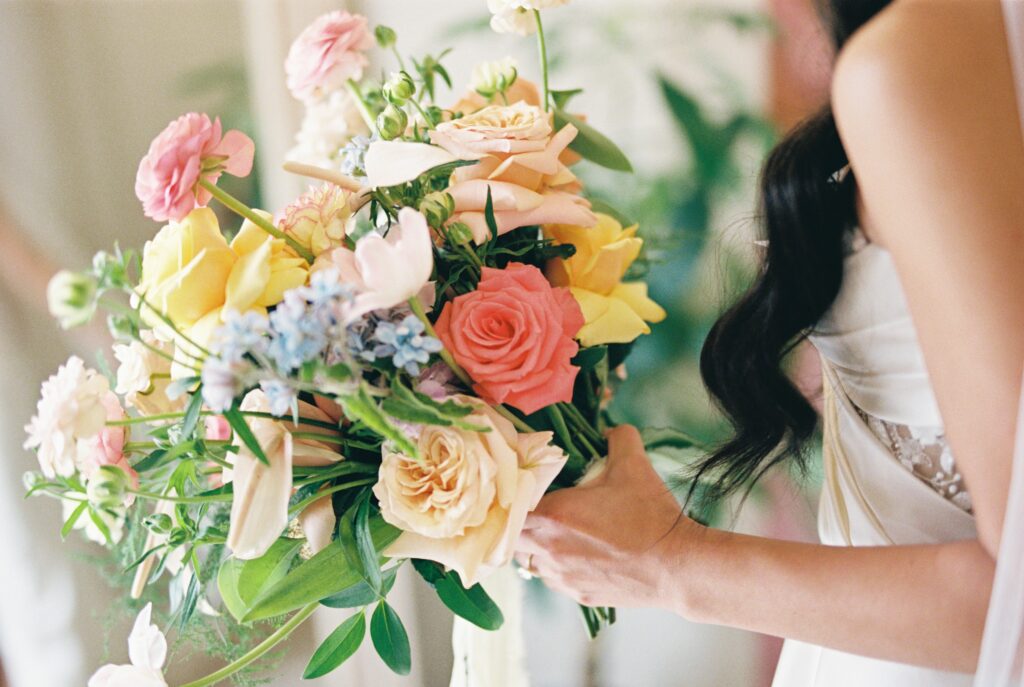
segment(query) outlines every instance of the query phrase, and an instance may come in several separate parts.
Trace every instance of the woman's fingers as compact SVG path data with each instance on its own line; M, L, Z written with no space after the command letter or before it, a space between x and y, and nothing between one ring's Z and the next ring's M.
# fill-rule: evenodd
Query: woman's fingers
M647 470L651 469L642 438L638 430L633 425L620 425L608 432L607 436L609 445L608 466L608 478L620 477L623 472L629 473L636 469Z

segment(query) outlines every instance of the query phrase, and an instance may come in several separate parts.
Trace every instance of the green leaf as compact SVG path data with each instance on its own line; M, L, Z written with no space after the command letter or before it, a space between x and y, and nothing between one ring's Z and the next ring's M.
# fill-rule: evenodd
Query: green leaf
M366 628L364 611L360 611L350 617L342 623L324 640L311 657L303 674L303 679L313 679L330 673L341 665L352 656L362 643L365 636Z
M371 618L370 629L371 639L378 654L389 668L394 672L400 675L408 675L411 670L411 652L407 633L398 615L388 603L382 600L377 606Z
M246 561L241 561L242 565L237 578L237 592L239 597L247 606L265 591L284 578L291 566L293 559L302 546L303 540L299 539L291 539L282 537L277 540L264 555L258 558Z
M269 465L269 461L263 450L241 412L236 405L222 414L233 430L252 453L262 464Z
M366 497L360 500L355 509L353 525L355 544L361 566L370 585L379 593L382 589L382 580L379 561L379 555L372 540L372 534L369 526L370 510L370 492L366 492Z
M577 89L559 90L551 90L550 94L557 108L561 110L567 107L572 98L584 92L582 88L575 88Z
M60 533L62 539L66 539L78 521L89 505L88 501L83 500L71 513L62 527Z
M248 622L279 616L309 604L347 591L364 581L361 572L353 567L342 543L336 539L326 548L296 567L254 601L242 620ZM390 525L377 515L370 520L371 536L375 549L381 551L398 538L402 531Z
M394 442L400 452L411 457L418 457L418 449L401 430L390 422L364 387L360 387L356 395L338 398L348 418L354 421L361 421L372 431L381 436Z
M224 605L235 620L240 622L248 610L248 606L238 593L238 581L244 562L233 558L222 563L217 576L217 585Z
M434 588L442 602L455 614L484 629L492 631L500 628L504 621L502 613L480 584L476 584L467 590L463 585L460 577L456 571L445 572L442 566L435 562L418 559L413 559L413 566L428 583Z
M496 240L499 236L499 232L495 216L493 205L493 199L490 185L488 185L487 197L485 207L485 220L490 232L491 240Z
M431 410L392 396L384 399L381 403L381 410L388 415L396 419L411 423L431 425L450 426L452 421L439 415Z
M577 117L566 112L559 108L555 110L555 121L558 130L571 123L580 132L569 147L586 159L608 169L625 172L632 172L633 168L627 157L612 141L585 122Z
M196 429L200 415L203 403L202 394L196 391L191 397L183 418L181 436L182 438L187 439L192 437Z
M382 402L382 410L398 419L421 424L447 426L454 425L470 431L483 432L490 431L487 427L460 420L473 412L473 407L460 405L450 400L440 404L424 394L408 389L396 376L392 381L391 387L392 395Z
M397 566L382 571L382 587L379 594L364 580L344 591L321 600L322 605L332 608L356 608L366 606L375 602L382 596L387 596L395 584L399 567Z

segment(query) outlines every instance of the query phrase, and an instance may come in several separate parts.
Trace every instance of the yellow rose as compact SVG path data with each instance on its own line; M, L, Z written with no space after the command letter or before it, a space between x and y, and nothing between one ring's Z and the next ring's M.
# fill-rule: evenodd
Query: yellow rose
M153 307L158 309L180 328L189 328L207 314L224 305L226 285L237 258L221 234L216 216L210 208L196 208L180 222L167 224L144 247L139 291ZM143 307L144 318L156 327L160 319Z
M461 402L475 405L475 412L465 419L490 431L478 432L452 427L424 426L418 439L421 459L385 450L374 494L379 498L382 517L404 532L385 552L386 556L423 558L436 561L457 572L467 587L512 559L526 516L533 510L566 461L566 454L551 444L551 432L518 434L512 424L476 399L457 397Z
M666 317L665 311L647 295L647 285L642 282L622 283L626 272L639 255L644 241L636 236L637 225L626 228L609 215L598 213L596 226L548 225L544 233L559 244L572 244L577 252L568 259L556 259L549 261L546 271L547 277L556 286L569 287L580 306L586 323L577 336L583 346L631 342L639 336L651 332L647 322L659 322Z
M304 285L308 275L309 265L289 248L284 240L274 238L247 219L229 247L239 256L226 284L225 310L235 310L243 312L253 309L262 309L278 304L283 298L285 291ZM269 212L255 211L270 220Z

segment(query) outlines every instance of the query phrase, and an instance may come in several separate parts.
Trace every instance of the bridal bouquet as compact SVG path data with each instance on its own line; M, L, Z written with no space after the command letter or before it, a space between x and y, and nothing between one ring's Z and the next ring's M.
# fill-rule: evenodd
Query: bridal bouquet
M548 489L573 485L604 454L605 409L631 343L665 315L630 272L643 251L637 228L606 206L588 201L572 166L583 159L623 172L631 168L620 150L569 109L576 91L550 89L540 9L564 2L491 1L494 29L539 35L542 85L528 82L509 59L478 66L469 92L456 103L438 94L451 81L440 56L402 57L393 31L341 10L322 16L298 36L285 63L288 87L308 108L291 170L314 181L309 190L275 214L248 207L217 185L221 175L248 176L253 165L254 141L204 114L185 113L156 137L140 164L135 189L147 216L164 225L139 253L119 249L98 254L89 270L56 274L48 290L50 308L65 327L84 324L101 308L107 310L117 372L91 369L74 356L46 382L25 445L37 452L41 472L28 475L29 492L59 498L67 514L62 536L78 528L112 548L132 533L142 544L133 559L135 599L165 573L173 579L171 610L182 628L193 613L228 614L241 625L272 619L274 633L229 666L189 686L213 685L259 658L321 606L355 609L310 658L304 678L323 676L350 657L368 633L380 657L398 674L411 670L408 634L386 597L407 561L452 612L487 630L501 626L502 613L478 582L511 561L524 520ZM167 643L145 606L129 640L132 664L100 668L89 686L162 685ZM393 53L396 70L382 80L364 77L373 45ZM611 609L585 609L590 632L614 617ZM223 227L212 204L238 216Z

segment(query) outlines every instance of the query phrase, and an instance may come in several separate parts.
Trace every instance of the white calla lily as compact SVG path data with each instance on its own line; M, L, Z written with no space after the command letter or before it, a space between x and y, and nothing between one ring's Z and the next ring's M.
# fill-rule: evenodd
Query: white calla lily
M87 683L88 687L168 687L162 672L167 653L167 643L164 634L151 621L152 603L143 608L138 615L128 639L130 664L124 665L107 664L98 669Z

